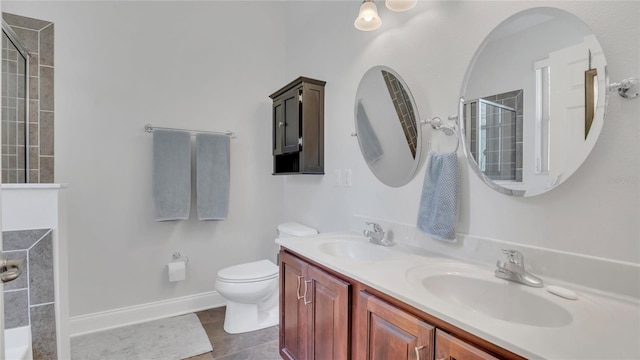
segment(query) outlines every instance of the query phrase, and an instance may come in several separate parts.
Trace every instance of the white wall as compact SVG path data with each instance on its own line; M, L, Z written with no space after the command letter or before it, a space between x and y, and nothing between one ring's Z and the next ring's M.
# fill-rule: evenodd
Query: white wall
M376 180L365 164L355 139L348 136L354 129L352 112L355 93L360 77L372 66L382 64L394 68L407 82L417 102L421 118L442 117L457 113L457 102L467 65L484 38L495 26L514 13L535 6L553 6L571 11L589 25L603 46L611 81L640 75L639 33L640 2L591 2L528 2L518 1L496 2L419 1L414 9L406 13L391 13L379 0L378 9L384 25L378 30L370 33L357 31L352 25L358 10L357 2L289 2L287 73L289 77L300 74L327 81L325 119L326 140L325 171L333 175L333 169L353 168L353 188L336 187L330 175L321 180L299 177L286 179L285 218L294 216L324 231L345 228L352 214L415 225L424 172L424 165L411 183L399 189L387 187ZM640 264L639 198L640 194L639 122L640 100L624 100L613 93L610 97L604 128L593 151L581 168L567 181L549 193L532 198L515 198L502 195L488 188L469 170L460 150L462 181L462 204L458 231L472 235ZM434 142L442 144L451 140L434 134ZM425 128L426 138L432 137L431 129Z
M290 80L284 76L284 3L248 2L3 2L3 11L55 22L55 123L56 182L68 183L68 207L71 315L75 316L213 291L216 271L226 266L267 257L275 259L274 228L282 219L282 179L271 175L270 99L268 95ZM234 130L239 137L231 142L231 188L229 218L221 222L198 222L193 208L190 221L158 223L154 221L151 191L151 155L152 136L142 131L146 122L154 125L206 130ZM186 282L168 283L166 265L175 250L189 257Z

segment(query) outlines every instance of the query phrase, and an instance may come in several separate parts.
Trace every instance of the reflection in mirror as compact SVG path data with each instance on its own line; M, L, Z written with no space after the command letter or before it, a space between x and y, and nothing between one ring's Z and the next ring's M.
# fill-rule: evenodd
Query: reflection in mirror
M383 66L376 66L367 71L363 76L357 90L355 104L355 123L359 145L364 158L372 172L380 181L389 186L397 187L407 184L413 177L419 164L421 149L421 136L417 118L417 109L408 87L400 76L390 68Z
M606 101L606 63L602 49L591 30L580 19L565 11L553 8L533 8L515 14L497 26L487 37L477 50L469 66L461 92L460 124L464 139L463 146L471 167L485 183L495 190L505 194L517 196L534 196L548 191L564 181L577 170L593 148L603 126Z

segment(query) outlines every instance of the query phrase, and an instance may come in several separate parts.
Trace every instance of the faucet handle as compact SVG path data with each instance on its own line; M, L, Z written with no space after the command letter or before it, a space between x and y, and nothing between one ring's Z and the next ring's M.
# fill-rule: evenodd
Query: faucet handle
M376 232L383 232L382 226L376 223L370 222L366 222L367 225L372 225L373 227L373 231Z
M515 264L519 265L523 265L524 263L524 257L522 253L517 250L509 249L502 249L503 253L506 255L509 262Z

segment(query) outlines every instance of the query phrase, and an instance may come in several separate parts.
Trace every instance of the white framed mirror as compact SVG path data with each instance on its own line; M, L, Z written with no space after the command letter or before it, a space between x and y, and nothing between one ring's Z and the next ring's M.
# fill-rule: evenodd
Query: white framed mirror
M355 125L358 142L365 161L372 172L381 182L392 187L399 187L408 183L414 176L419 166L422 149L422 138L417 107L407 84L393 69L385 66L374 66L364 74L357 88L354 110Z
M467 70L461 91L459 117L464 151L471 168L492 189L507 195L528 197L545 193L565 181L579 168L591 151L603 127L607 96L606 61L600 44L588 26L573 14L556 8L540 7L525 10L515 14L498 25L485 39L476 52Z

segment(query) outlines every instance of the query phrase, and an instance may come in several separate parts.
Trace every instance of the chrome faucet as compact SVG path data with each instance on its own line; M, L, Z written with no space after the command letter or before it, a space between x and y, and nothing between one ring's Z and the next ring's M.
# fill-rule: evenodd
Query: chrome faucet
M382 228L379 224L370 222L366 222L367 225L372 225L373 229L372 231L365 229L362 233L367 237L368 237L370 242L376 244L386 246L392 246L396 244L389 239L385 239L385 233Z
M543 287L543 281L539 278L526 271L524 267L524 258L522 253L516 250L503 249L503 253L507 256L507 261L505 262L498 260L496 264L497 268L495 271L495 276L506 280L513 281L526 285L534 287Z

